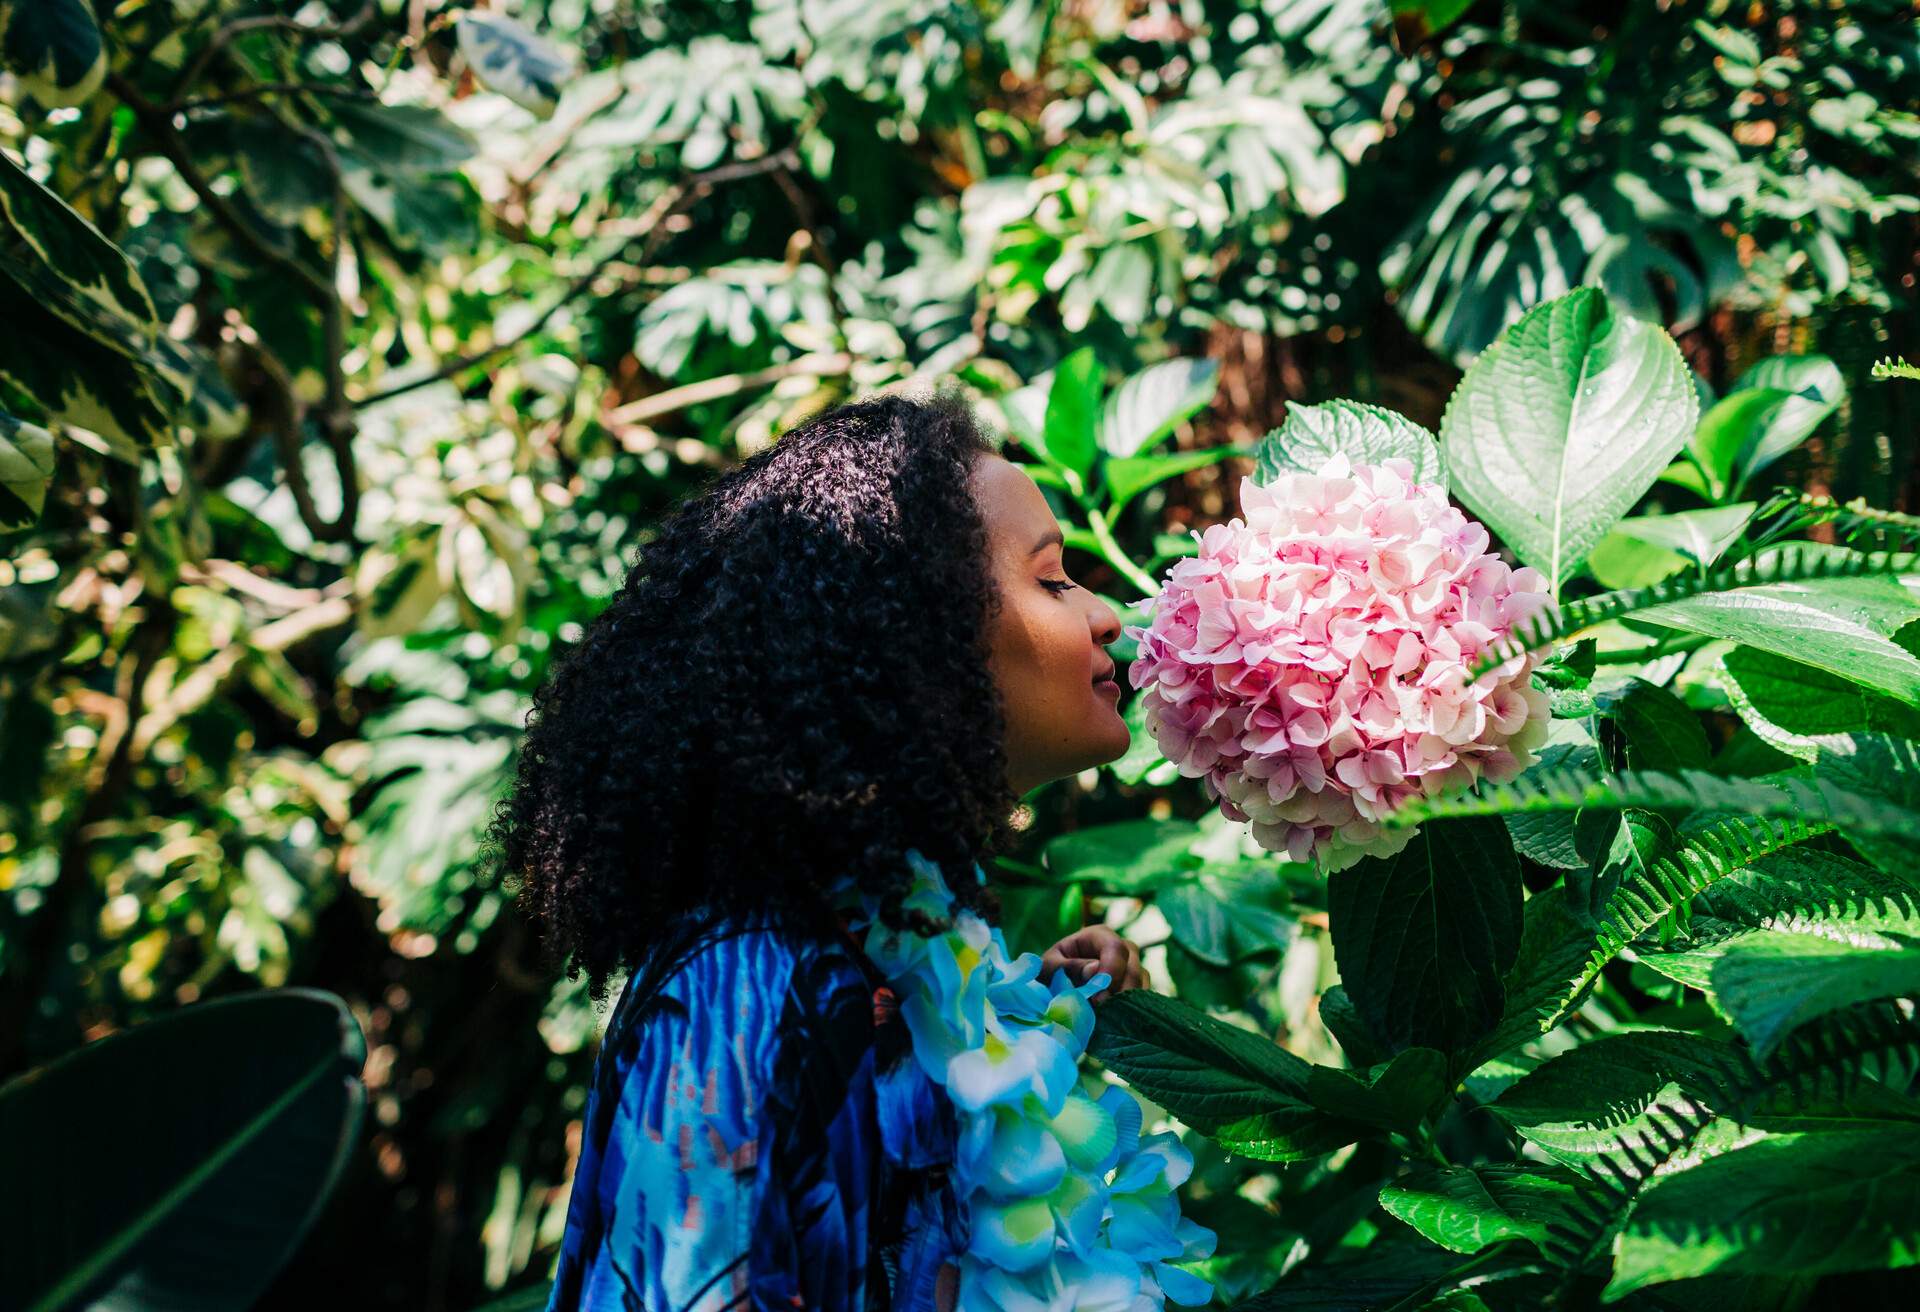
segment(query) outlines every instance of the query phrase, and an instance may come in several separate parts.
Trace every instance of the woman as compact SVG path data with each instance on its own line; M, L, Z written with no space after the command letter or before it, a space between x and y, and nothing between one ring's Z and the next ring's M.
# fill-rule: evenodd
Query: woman
M596 1066L551 1309L952 1309L969 1222L949 1175L957 1145L953 1099L919 1064L891 981L848 930L935 937L993 906L977 861L1004 845L1021 794L1123 754L1129 743L1106 646L1121 633L1116 612L1064 575L1060 527L1030 476L997 453L959 400L887 397L841 407L783 436L662 521L615 598L535 697L514 792L501 806L493 832L526 909L598 999L617 970L631 969ZM1047 948L1040 976L1093 997L1147 984L1134 946L1095 926Z

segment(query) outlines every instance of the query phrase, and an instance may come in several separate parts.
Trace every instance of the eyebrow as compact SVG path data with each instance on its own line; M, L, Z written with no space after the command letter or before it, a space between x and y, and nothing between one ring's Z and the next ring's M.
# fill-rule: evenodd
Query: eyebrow
M1050 531L1039 540L1030 551L1030 556L1038 553L1050 545L1063 544L1065 539L1058 528Z

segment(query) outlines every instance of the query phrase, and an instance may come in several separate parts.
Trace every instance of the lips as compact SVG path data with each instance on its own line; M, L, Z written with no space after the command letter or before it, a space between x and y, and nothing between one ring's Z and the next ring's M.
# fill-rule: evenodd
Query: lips
M1093 677L1092 683L1097 684L1110 681L1117 683L1116 672L1118 667L1110 661L1105 669L1096 673Z

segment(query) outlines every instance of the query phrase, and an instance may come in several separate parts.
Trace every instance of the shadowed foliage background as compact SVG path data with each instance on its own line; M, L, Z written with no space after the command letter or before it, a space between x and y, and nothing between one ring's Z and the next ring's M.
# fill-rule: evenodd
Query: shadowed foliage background
M508 912L477 845L534 685L610 593L663 509L819 409L891 384L957 378L1069 525L1069 570L1127 614L1199 527L1227 515L1256 440L1295 402L1352 395L1436 427L1463 365L1530 307L1583 283L1672 332L1711 402L1766 357L1823 355L1777 388L1811 400L1783 419L1779 394L1722 419L1782 434L1768 480L1911 512L1917 501L1915 388L1859 385L1870 360L1920 351L1920 50L1912 4L1337 0L514 0L467 4L420 0L0 0L0 794L0 1078L194 1000L266 985L314 985L345 997L368 1037L369 1133L338 1194L267 1305L459 1309L542 1278L559 1235L598 1018ZM1009 939L1030 948L1139 891L1126 872L1225 838L1157 828L1210 810L1141 733L1127 759L1036 793L1017 819L1028 848L1004 863ZM1316 1000L1333 975L1324 917L1268 871L1156 889L1143 937L1167 937L1155 975L1191 1002L1241 1010L1301 1056L1334 1056ZM1227 1209L1207 1219L1238 1254L1222 1292L1258 1288L1299 1237ZM1747 471L1701 461L1656 485L1655 509L1720 504ZM1334 1175L1286 1177L1326 1217L1351 1204ZM1233 1197L1217 1152L1198 1179Z

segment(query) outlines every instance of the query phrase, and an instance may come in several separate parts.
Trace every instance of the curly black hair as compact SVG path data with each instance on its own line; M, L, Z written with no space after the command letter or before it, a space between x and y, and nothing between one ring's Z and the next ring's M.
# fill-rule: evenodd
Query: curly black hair
M541 923L546 952L601 1000L611 975L642 963L679 913L797 910L818 916L826 887L846 873L879 898L882 923L928 931L938 923L902 909L911 847L941 867L959 902L992 915L993 897L972 878L972 863L1009 845L1017 799L1006 778L1004 711L987 665L986 631L1001 602L988 571L987 532L967 484L975 458L998 451L964 401L948 393L925 402L892 395L837 407L788 432L673 510L637 552L621 589L536 690L510 791L495 807L486 838L522 911Z

